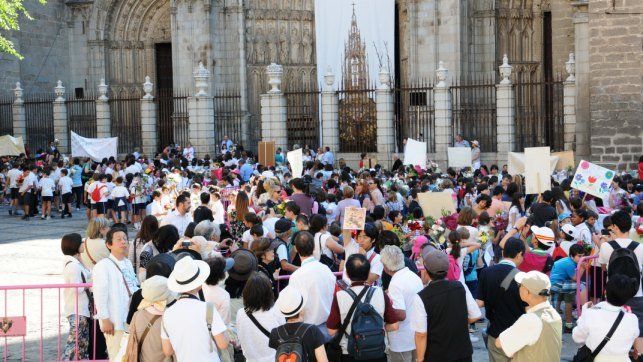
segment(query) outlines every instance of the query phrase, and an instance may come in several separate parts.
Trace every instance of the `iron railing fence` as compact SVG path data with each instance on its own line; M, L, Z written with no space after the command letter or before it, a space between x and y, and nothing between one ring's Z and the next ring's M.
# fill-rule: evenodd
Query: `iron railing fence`
M377 121L376 108L375 87L373 83L361 88L345 88L341 86L337 93L339 101L339 112L338 116L339 122L339 144L340 152L377 152Z
M109 100L111 123L111 135L118 138L118 153L132 153L136 149L140 149L142 144L141 129L141 125L140 104L143 93L139 87L120 87L118 88L111 88L109 96Z
M96 106L96 94L88 93L82 94L68 94L65 104L66 103L68 121L69 143L69 149L71 149L71 131L83 137L92 138L97 137Z
M241 145L246 149L256 149L256 144L247 145L243 145L243 123L246 116L241 107L241 94L237 91L216 91L213 98L214 106L214 125L215 123L214 139L217 145L218 150L225 136L235 144ZM258 139L261 139L260 114L257 123L252 125L251 128L259 128Z
M35 94L26 94L24 98L24 102L26 121L26 138L25 142L29 149L32 155L45 150L50 142L54 141L54 126L53 103L55 96L53 93L39 93Z
M393 89L395 120L395 127L397 147L400 152L404 150L404 140L408 138L427 143L427 153L435 152L435 114L433 92L433 81L421 80L408 84Z
M155 100L157 107L157 122L156 126L157 134L157 150L160 151L171 144L177 144L184 147L189 141L189 131L188 100L189 92L184 90L163 89L159 89Z
M485 77L469 77L460 79L454 79L453 84L450 88L452 109L452 142L457 134L461 134L463 138L470 141L477 140L482 152L497 152L496 91L496 84L493 76Z
M4 94L6 95L0 95L0 136L4 135L9 134L13 135L13 115L12 106L14 99L13 95Z
M295 144L301 147L308 145L311 150L325 145L320 145L320 129L319 118L320 92L317 87L310 87L308 88L295 88L288 91L284 92L287 106L287 124L288 148L292 149Z
M534 147L549 146L552 151L562 151L564 147L564 111L563 98L564 78L562 74L558 73L551 79L543 80L531 80L523 82L519 80L513 84L515 95L515 138L514 151L521 151L526 147Z

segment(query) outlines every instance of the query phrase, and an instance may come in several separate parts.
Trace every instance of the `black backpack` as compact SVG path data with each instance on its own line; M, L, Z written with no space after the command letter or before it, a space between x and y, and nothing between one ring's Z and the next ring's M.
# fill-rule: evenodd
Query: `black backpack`
M608 280L612 275L619 274L623 274L637 281L637 289L641 282L641 269L635 251L639 244L633 241L625 248L623 248L614 240L608 242L613 249L613 251L609 259L607 274Z
M285 327L286 325L276 328L277 339L278 345L276 349L275 362L300 362L307 361L308 359L304 352L303 343L303 338L308 330L312 325L302 323L297 328L293 334L289 334Z
M370 303L372 297L376 289L366 286L363 288L369 288L363 302L359 301L354 311L351 323L351 331L347 338L348 339L347 350L354 360L372 360L382 358L385 354L386 345L385 340L384 321L382 317ZM355 300L358 298L356 294L350 288L345 291Z

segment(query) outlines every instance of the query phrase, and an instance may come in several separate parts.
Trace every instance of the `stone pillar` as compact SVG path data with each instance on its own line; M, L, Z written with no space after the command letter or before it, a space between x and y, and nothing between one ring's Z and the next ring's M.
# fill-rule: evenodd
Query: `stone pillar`
M58 80L57 85L54 89L56 96L56 98L53 103L54 131L54 138L58 140L58 147L60 152L64 154L70 152L71 148L69 136L67 109L64 96L65 92L65 88L62 84L62 81Z
M111 136L111 117L110 113L109 100L107 96L108 87L105 83L105 79L101 79L101 82L98 87L99 96L96 100L96 118L97 134L97 138L105 138Z
M202 157L206 154L214 155L216 143L214 140L214 109L213 98L208 94L211 72L204 67L203 63L199 63L198 69L194 73L195 84L197 92L194 96L188 98L189 134L189 139L195 150L197 156Z
M502 79L496 86L497 89L496 94L497 135L497 156L499 165L508 162L508 152L514 151L515 137L515 121L514 94L511 80L509 78L512 72L512 66L508 64L508 59L506 55L503 56L503 64L498 68Z
M142 153L149 157L153 157L158 148L157 141L157 106L151 93L153 89L153 85L150 80L150 76L146 76L143 86L145 94L141 100L141 123Z
M392 155L395 151L395 136L393 96L390 87L390 76L388 70L382 68L379 73L380 86L376 89L376 104L377 126L377 158L379 163L385 168L390 168L392 161Z
M576 137L576 91L575 68L575 64L574 53L570 53L568 62L566 62L566 69L568 76L564 83L563 99L564 101L564 150L569 151L574 150L576 142L575 135Z
M442 170L446 170L448 158L447 156L448 148L452 142L452 111L451 96L448 81L448 69L444 68L444 63L440 60L439 67L435 72L438 82L434 87L434 105L435 127L435 151L436 155L433 161L437 163Z
M576 137L575 142L575 156L577 160L582 159L589 159L590 155L590 135L590 87L589 64L589 30L588 1L576 1L571 4L575 9L572 19L574 26L575 83L576 87L575 106L576 121L575 130Z
M321 147L328 146L335 153L339 152L339 119L338 115L339 109L339 103L338 96L333 86L336 77L329 66L325 75L324 74L325 86L321 95L321 121L322 125L321 130Z
M16 88L13 90L14 94L14 101L12 105L13 131L13 137L22 137L25 145L27 145L26 119L25 106L24 107L23 92L20 82L16 82Z
M283 66L273 63L266 67L266 71L271 87L267 94L260 95L261 103L261 127L262 131L261 137L262 141L274 141L276 148L288 149L288 138L286 122L287 116L286 99L279 87L281 83L283 72Z

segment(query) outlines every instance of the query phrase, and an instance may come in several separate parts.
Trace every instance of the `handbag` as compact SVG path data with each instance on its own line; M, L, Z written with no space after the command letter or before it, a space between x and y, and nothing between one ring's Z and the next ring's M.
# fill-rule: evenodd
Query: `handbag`
M325 348L327 356L329 361L340 361L343 351L340 343L343 336L345 332L349 322L356 307L359 302L366 293L369 288L364 287L357 297L354 299L352 304L340 328L336 334L326 343Z
M338 269L335 264L335 261L330 257L325 254L324 254L321 243L321 235L319 235L318 244L319 242L320 257L319 262L327 266L330 270L334 272L338 271Z
M592 352L586 344L579 348L572 361L575 362L592 362L595 358L600 352L611 338L615 332L617 328L624 316L624 312L621 310L611 328L606 335L599 345Z

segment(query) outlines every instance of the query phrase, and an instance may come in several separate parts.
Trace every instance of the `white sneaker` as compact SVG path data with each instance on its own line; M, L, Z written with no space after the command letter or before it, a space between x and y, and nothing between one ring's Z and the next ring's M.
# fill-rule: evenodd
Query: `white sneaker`
M50 220L50 216L48 216L47 215L46 220Z
M474 335L470 333L470 339L471 343L477 343L479 341L479 337L477 337Z

